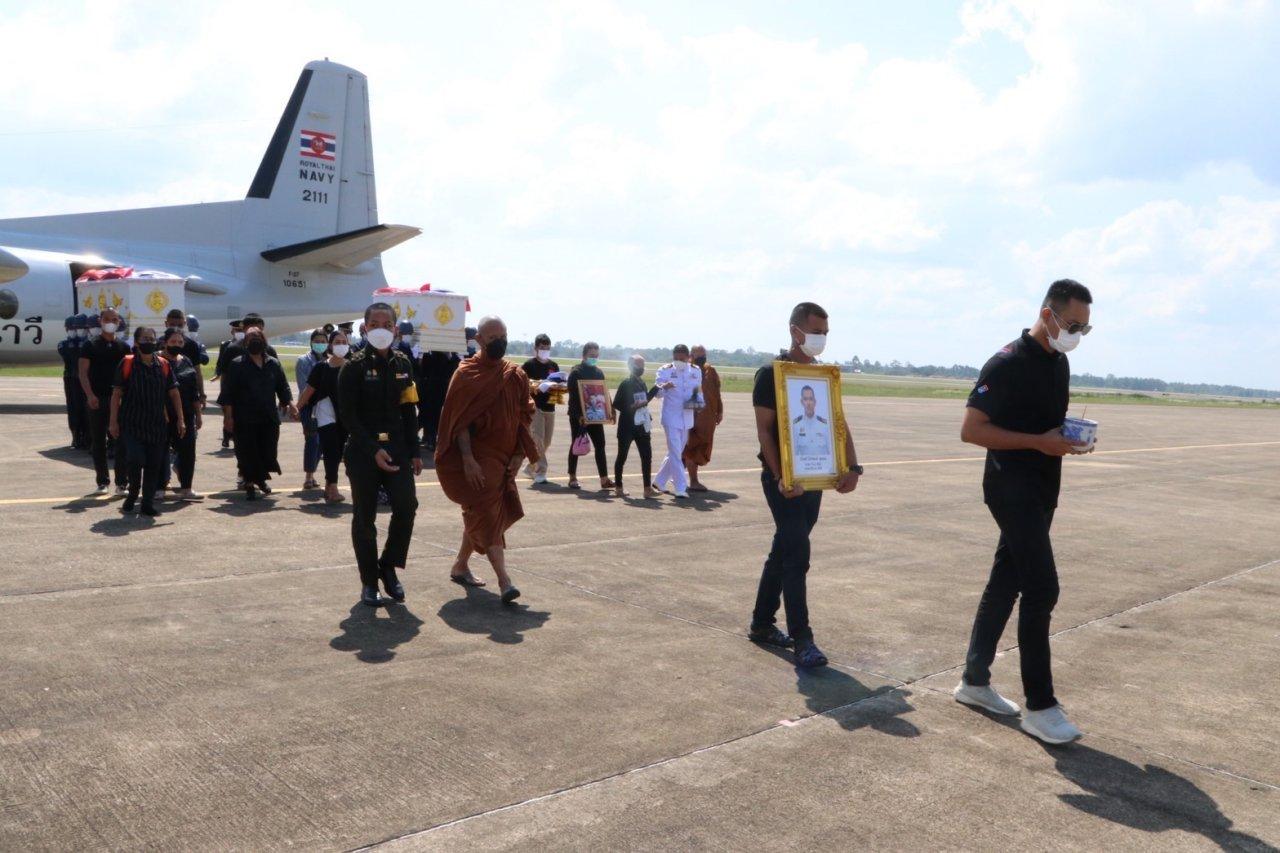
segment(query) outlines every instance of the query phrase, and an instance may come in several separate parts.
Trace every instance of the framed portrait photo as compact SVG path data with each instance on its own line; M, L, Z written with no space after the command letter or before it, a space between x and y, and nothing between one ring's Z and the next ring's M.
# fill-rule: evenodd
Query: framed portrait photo
M778 428L783 486L789 489L798 484L808 491L834 488L841 473L848 469L846 446L847 427L841 403L841 378L838 366L776 361L774 365L774 381L777 404Z
M578 388L582 405L584 424L589 425L615 423L615 416L605 379L578 379Z

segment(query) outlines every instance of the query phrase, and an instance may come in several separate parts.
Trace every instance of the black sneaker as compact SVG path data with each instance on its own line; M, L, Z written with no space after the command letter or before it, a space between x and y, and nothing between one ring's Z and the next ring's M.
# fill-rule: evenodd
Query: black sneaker
M121 508L124 513L132 512L136 508L137 498L133 495L128 495L124 501Z
M360 599L361 603L370 607L379 607L386 603L380 595L376 586L363 586Z
M406 598L404 587L398 579L396 571L394 567L381 567L381 578L384 590L391 598L397 602L404 602Z
M160 513L154 506L145 504L139 509L139 514L143 516L153 517L157 517Z
M794 646L795 642L793 638L775 626L769 626L765 628L753 628L749 630L748 637L751 641L758 644L786 648Z

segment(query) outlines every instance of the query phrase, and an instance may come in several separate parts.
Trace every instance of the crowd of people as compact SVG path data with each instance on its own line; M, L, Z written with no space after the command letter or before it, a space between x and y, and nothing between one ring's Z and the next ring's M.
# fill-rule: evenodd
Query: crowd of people
M645 499L656 499L670 485L677 501L706 488L697 475L711 460L715 430L724 418L719 379L703 347L678 345L649 387L644 358L634 354L609 406L596 343L587 343L567 376L552 358L550 336L538 335L532 356L520 367L507 357L507 328L499 317L486 317L467 333L468 353L416 352L393 307L379 301L366 309L357 344L350 323L317 328L295 368L297 399L258 314L231 323L232 336L221 344L212 381L219 383L223 447L234 444L240 483L248 501L271 492L271 474L279 474L278 442L284 419L302 422L306 488L320 488L314 477L323 461L325 500L344 501L337 483L344 466L352 498L352 538L364 605L376 607L407 598L397 572L406 566L418 504L414 482L430 452L443 493L461 508L464 532L449 578L464 586L485 586L470 568L473 553L488 557L505 605L521 596L505 567L505 533L524 515L517 479L521 471L538 486L547 483L557 406L563 400L569 420L568 488L579 489L578 458L593 455L601 489L624 495L623 474L632 446L638 453ZM1064 279L1051 285L1034 324L986 364L968 400L961 439L988 449L983 494L1001 534L989 580L975 618L963 678L954 691L956 700L1003 715L1022 711L990 686L990 666L1015 602L1021 597L1018 633L1027 710L1021 727L1047 743L1064 743L1081 736L1054 696L1049 656L1049 622L1059 591L1049 532L1057 503L1062 456L1093 451L1068 441L1061 433L1069 399L1067 355L1091 329L1089 290ZM73 446L92 450L98 492L110 490L113 446L115 491L126 496L124 510L155 516L157 496L176 478L175 497L194 501L195 443L207 402L202 369L210 360L198 340L197 318L171 314L163 331L141 326L126 345L119 315L108 309L95 318L68 318L64 376ZM762 491L776 529L759 581L748 637L754 642L791 650L799 667L827 665L810 627L805 583L810 566L810 538L824 497L783 477L774 375L778 362L814 363L823 352L829 329L828 314L808 301L796 306L789 317L790 347L756 374L752 395L760 451ZM851 430L843 430L845 468L836 473L834 492L854 492L862 475ZM666 457L653 475L650 402L659 398ZM380 552L375 522L378 503L389 503L392 517ZM617 449L610 478L604 426L615 424ZM786 633L776 626L779 608L785 610Z

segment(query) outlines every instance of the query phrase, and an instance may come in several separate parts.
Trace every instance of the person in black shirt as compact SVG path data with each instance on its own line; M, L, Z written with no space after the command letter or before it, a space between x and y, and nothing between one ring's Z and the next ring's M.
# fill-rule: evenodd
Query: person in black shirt
M202 428L202 411L205 400L202 377L197 365L185 355L186 335L176 327L165 330L164 347L159 353L169 364L176 383L181 401L182 419L175 410L170 412L170 444L176 455L176 466L179 485L175 496L182 501L200 501L203 497L192 490L196 453L197 432ZM164 466L162 488L169 485L171 468ZM185 432L180 434L177 428L181 419Z
M218 354L215 364L213 381L218 382L225 373L233 355L239 354L238 345L244 340L243 321L236 319L229 322L231 337L220 342ZM221 447L225 450L229 448L232 438L231 432L227 431L224 424Z
M435 452L440 416L449 384L461 360L457 352L429 351L422 354L417 371L420 393L419 409L423 444L428 452Z
M763 468L761 485L775 524L775 532L760 580L749 636L753 642L782 647L794 646L795 663L806 668L822 666L829 662L814 642L808 616L806 578L810 563L810 535L819 517L822 491L808 492L796 483L789 491L783 488L773 364L757 370L752 396ZM828 313L814 303L804 302L794 308L790 317L791 348L779 359L812 364L823 350L829 329ZM835 491L844 495L855 490L863 470L858 464L851 431L846 431L846 453L850 468L839 473ZM776 611L784 602L789 636L776 627Z
M594 342L589 342L583 346L583 360L571 370L568 379L569 392L567 405L572 439L574 443L580 435L587 434L593 446L596 464L602 490L616 487L615 483L609 479L605 447L605 435L603 424L585 424L583 407L578 382L585 379L605 379L604 375L597 365L600 346ZM573 453L572 441L568 461L569 489L581 489L577 477L578 456Z
M525 475L533 478L536 484L545 484L548 470L548 450L553 438L555 422L555 406L551 399L550 383L545 382L549 376L560 371L559 365L551 358L551 340L548 334L543 333L536 336L534 344L535 356L527 360L521 367L532 382L538 383L539 388L533 395L535 410L530 430L539 452L538 462L525 468Z
M392 347L396 326L396 311L385 302L371 304L365 311L366 346L342 367L338 379L338 406L340 419L349 436L344 457L352 496L352 540L362 586L361 603L374 607L387 603L378 593L379 580L392 600L403 602L406 594L396 572L406 564L418 501L414 479L422 470L418 429L417 391L408 357ZM386 489L393 513L382 552L378 555L376 521L379 487Z
M630 374L618 387L613 404L617 417L617 440L618 446L614 469L615 490L618 497L626 497L622 475L631 444L636 445L641 461L645 499L655 499L661 494L651 486L652 455L651 442L651 418L647 405L658 394L658 387L648 388L644 380L645 362L643 356L634 353L628 363Z
M1060 592L1049 531L1057 505L1063 455L1092 451L1069 443L1060 432L1068 409L1070 368L1066 356L1090 330L1091 295L1086 287L1070 280L1061 280L1050 286L1034 326L986 362L967 403L960 439L988 449L983 482L984 499L1001 532L991 573L974 621L963 678L952 694L958 701L1000 714L1017 715L1020 708L990 687L991 669L999 640L1019 596L1018 643L1027 710L1020 724L1023 730L1047 743L1058 744L1077 740L1082 734L1067 718L1055 696L1050 663L1050 620Z
M328 345L323 360L316 364L308 375L307 385L302 391L298 400L299 409L312 405L318 429L320 447L325 469L325 500L329 503L339 503L345 498L338 490L339 467L347 437L338 416L337 393L338 376L349 352L349 339L347 334L338 328L328 333Z
M97 340L80 350L79 365L80 384L85 395L91 439L91 449L96 475L97 493L106 493L113 479L107 465L110 413L110 402L116 368L129 352L129 348L116 337L121 323L118 313L111 307L100 312L101 333ZM114 460L114 479L117 495L126 493L126 453L116 452Z
M279 411L284 408L292 419L297 417L289 384L280 362L267 353L266 339L261 329L255 326L247 329L244 345L245 353L233 358L223 379L218 402L223 410L224 428L232 432L235 438L236 457L248 501L257 499L256 489L268 495L272 491L266 483L272 472L281 473L277 455L281 420Z
M155 330L144 326L135 330L135 353L125 357L116 369L110 407L110 433L124 443L124 454L128 460L128 495L121 509L130 513L141 495L140 515L158 516L154 503L169 444L168 406L172 405L177 416L176 429L180 438L186 433L180 395L170 365L156 355L157 336Z

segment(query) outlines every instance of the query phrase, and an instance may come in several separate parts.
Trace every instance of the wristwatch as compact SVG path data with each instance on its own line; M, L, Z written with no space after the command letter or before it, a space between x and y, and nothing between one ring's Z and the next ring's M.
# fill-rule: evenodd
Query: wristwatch
M855 473L860 476L864 474L864 470L863 466L859 464L860 465L853 465L849 467L846 473Z

